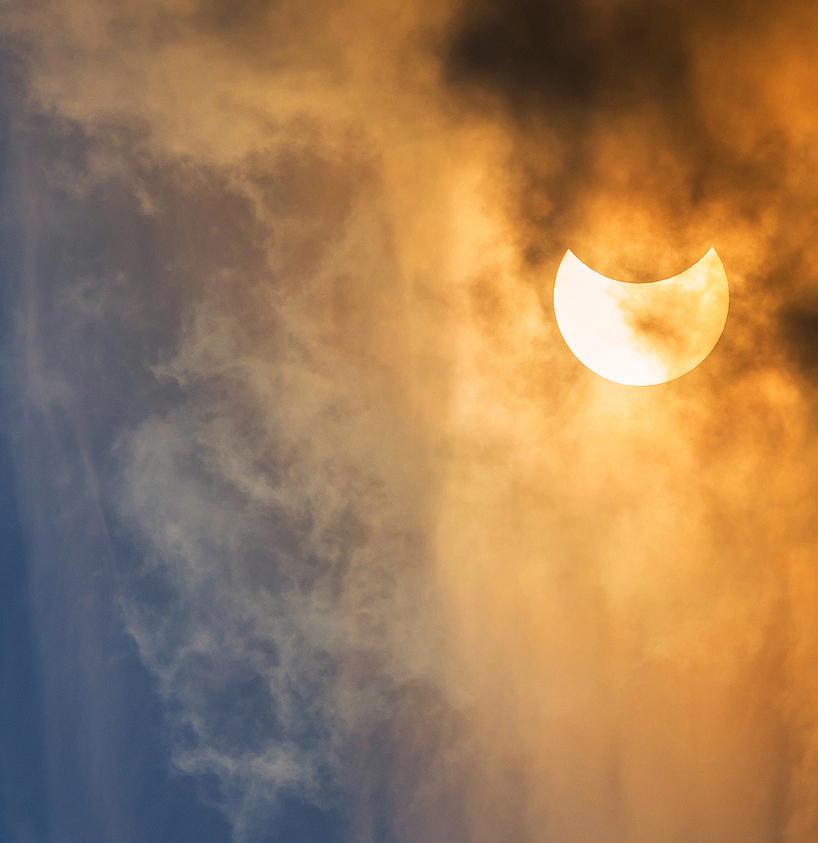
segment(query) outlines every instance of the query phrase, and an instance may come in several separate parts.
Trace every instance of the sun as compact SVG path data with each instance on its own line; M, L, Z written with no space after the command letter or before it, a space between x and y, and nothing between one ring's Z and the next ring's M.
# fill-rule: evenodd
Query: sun
M729 291L726 273L717 252L711 248L704 257L686 271L666 280L643 284L620 282L603 276L586 266L569 249L559 266L554 291L554 307L558 327L570 350L591 371L611 381L625 385L644 386L665 383L686 374L708 357L724 331L729 305Z

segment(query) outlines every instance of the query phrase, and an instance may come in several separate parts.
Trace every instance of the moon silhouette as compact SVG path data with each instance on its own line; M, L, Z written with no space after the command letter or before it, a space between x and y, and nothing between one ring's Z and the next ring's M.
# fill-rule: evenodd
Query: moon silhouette
M554 292L554 307L558 327L570 350L588 369L607 379L623 385L655 385L676 379L699 365L711 352L723 332L729 307L729 294L727 276L718 254L711 248L693 267L669 279L648 283L622 282L607 278L587 267L569 249L559 266Z

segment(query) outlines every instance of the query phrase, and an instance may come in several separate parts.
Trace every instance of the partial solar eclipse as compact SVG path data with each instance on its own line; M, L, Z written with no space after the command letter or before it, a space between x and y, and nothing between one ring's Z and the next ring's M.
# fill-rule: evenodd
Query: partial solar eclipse
M712 248L696 264L684 272L669 279L650 283L620 282L603 276L584 265L569 249L559 266L554 292L555 317L561 333L570 350L588 369L607 379L623 385L655 385L673 380L692 370L709 355L723 332L728 312L729 296L727 276L718 254Z

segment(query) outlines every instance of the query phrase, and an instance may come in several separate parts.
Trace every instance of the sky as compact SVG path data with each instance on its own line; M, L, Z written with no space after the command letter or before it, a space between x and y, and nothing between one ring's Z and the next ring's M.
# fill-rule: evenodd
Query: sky
M818 392L818 88L814 55L818 10L795 0L412 0L399 6L367 0L70 0L8 0L0 8L0 303L0 708L0 840L21 843L813 843L818 837ZM634 283L673 277L714 247L730 282L730 310L723 335L705 362L675 381L643 388L612 383L584 368L565 345L553 316L554 279L567 249L603 276Z

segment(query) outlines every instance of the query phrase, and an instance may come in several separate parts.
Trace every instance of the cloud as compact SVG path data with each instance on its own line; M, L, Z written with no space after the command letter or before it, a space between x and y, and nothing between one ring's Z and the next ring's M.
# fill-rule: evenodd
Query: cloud
M809 45L815 22L805 9L757 4L530 3L411 4L396 11L371 3L94 3L11 10L6 19L27 46L29 98L17 115L35 202L49 211L34 222L42 261L19 296L23 327L17 374L34 407L62 407L76 442L65 449L96 486L95 505L110 533L122 618L162 695L175 767L208 781L238 840L309 838L418 841L673 840L812 840L815 756L812 674L815 659L812 376L809 333L814 281L813 99ZM671 277L694 263L715 245L731 280L731 311L725 334L706 364L670 385L634 390L597 380L569 355L552 320L550 279L567 247L597 271L626 280Z
M296 823L337 836L350 821L348 757L356 741L371 743L368 756L388 755L389 721L403 706L404 687L420 698L434 668L424 605L426 505L421 495L435 472L427 467L426 442L394 381L400 350L391 345L405 329L388 226L378 216L385 198L366 151L345 142L340 150L313 128L296 126L230 168L210 160L173 160L136 113L78 120L25 115L38 130L24 160L38 181L31 192L50 212L28 235L46 244L48 259L18 301L40 371L24 380L24 390L36 406L65 405L75 445L67 449L66 460L82 462L94 487L92 506L113 531L123 619L166 704L168 736L177 770L218 781L214 800L231 819L235 839L255 839ZM39 499L51 498L46 478L29 475ZM372 802L386 798L373 784ZM76 498L89 493L77 480Z

